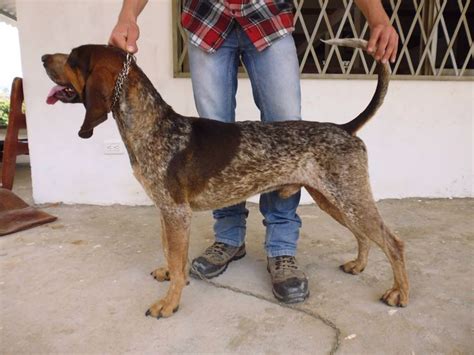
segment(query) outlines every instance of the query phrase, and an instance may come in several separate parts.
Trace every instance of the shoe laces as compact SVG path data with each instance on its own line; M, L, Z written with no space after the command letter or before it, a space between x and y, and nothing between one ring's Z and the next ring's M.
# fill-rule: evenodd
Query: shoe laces
M277 256L275 259L275 269L276 271L288 269L294 269L294 270L298 269L297 263L296 262L296 258L293 256Z
M205 255L216 255L216 254L223 257L227 255L226 251L225 253L226 245L223 243L219 242L215 242L215 243L208 247L205 252Z

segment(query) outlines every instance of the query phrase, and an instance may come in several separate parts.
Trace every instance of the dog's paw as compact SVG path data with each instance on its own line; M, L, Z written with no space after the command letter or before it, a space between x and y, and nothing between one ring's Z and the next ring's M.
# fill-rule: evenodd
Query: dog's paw
M169 281L170 279L169 271L167 267L161 267L151 272L151 276L153 276L157 281L161 282L165 281Z
M352 261L350 261L342 265L340 265L340 269L346 273L353 274L351 275L356 275L360 273L364 270L366 265L364 265L356 260Z
M179 305L180 304L176 304L176 305L171 302L167 301L166 299L162 299L155 303L146 311L145 316L150 316L158 319L164 317L164 318L169 317L174 313L178 311Z
M406 307L408 304L408 297L407 293L402 291L399 287L394 287L385 292L385 294L381 297L381 301L390 306Z

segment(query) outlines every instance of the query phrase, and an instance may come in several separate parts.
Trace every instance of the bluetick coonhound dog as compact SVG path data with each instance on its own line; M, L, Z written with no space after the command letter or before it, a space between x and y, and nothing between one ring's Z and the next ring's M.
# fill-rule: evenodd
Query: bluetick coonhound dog
M380 299L390 306L407 306L409 294L409 285L404 258L404 243L385 225L374 202L369 182L366 146L355 134L376 112L382 103L388 87L389 69L387 65L377 63L378 83L375 93L366 109L350 122L342 124L296 121L265 123L248 121L232 124L201 118L183 116L175 112L162 98L131 56L119 49L101 45L83 45L66 54L43 55L42 60L48 76L57 84L50 93L47 100L51 104L59 100L66 103L82 102L86 108L85 118L78 134L82 139L91 137L95 127L106 120L109 112L113 114L130 159L134 174L160 211L162 240L167 265L151 272L158 281L170 280L169 288L165 297L151 305L146 314L157 318L171 316L178 308L182 291L187 282L188 244L192 212L220 208L240 202L255 194L278 190L282 197L288 197L304 186L320 207L354 234L358 243L358 256L340 267L345 273L358 274L366 267L371 241L376 243L386 255L392 266L395 283ZM349 39L345 40L331 40L329 44L365 49L366 41Z

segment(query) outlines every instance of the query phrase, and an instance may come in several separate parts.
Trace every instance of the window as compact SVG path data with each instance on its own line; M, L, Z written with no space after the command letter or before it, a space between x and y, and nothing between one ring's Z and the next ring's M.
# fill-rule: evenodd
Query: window
M474 68L474 48L473 43L474 9L470 4L470 0L384 0L383 5L400 37L399 49L396 63L391 65L394 78L399 79L449 80L473 80ZM375 67L374 59L363 51L324 45L320 39L355 37L369 39L369 29L364 17L354 4L353 0L294 0L295 30L293 34L296 44L302 78L327 78L360 79L369 78L373 75ZM179 22L182 1L173 2L174 44L174 67L176 76L189 76L186 34Z

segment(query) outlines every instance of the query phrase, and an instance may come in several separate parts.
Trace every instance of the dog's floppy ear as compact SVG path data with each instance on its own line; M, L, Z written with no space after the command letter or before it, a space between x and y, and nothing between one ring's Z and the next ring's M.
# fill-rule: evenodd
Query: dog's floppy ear
M110 112L111 98L113 90L114 82L112 74L100 59L101 52L93 53L97 46L82 46L75 49L70 53L67 64L73 75L70 75L72 84L81 97L86 109L86 114L81 128L78 134L82 138L89 138L92 136L94 127L103 122L107 119L107 113Z
M110 113L111 99L113 88L113 81L112 74L103 68L99 69L93 70L86 80L84 92L84 105L86 109L86 113L84 121L78 134L82 138L89 138L92 136L94 127L95 127L106 120L109 111Z

